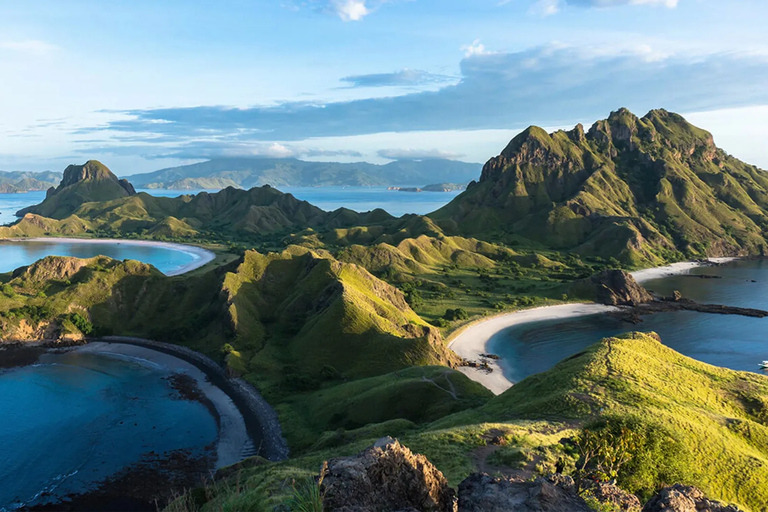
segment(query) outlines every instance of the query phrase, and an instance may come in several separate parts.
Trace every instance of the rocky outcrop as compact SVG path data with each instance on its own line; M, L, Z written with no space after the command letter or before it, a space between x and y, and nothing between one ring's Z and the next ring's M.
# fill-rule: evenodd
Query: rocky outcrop
M509 511L522 512L588 512L592 510L583 499L577 494L575 484L569 476L553 475L545 478L541 477L532 482L522 482L501 478L495 478L485 474L473 474L460 484L458 511L463 512Z
M455 512L455 501L454 492L441 472L423 455L415 454L392 438L384 438L357 456L332 459L325 464L320 477L320 485L324 498L324 510L338 512L375 512L383 510L402 511Z
M743 512L734 505L725 505L719 502L706 499L702 491L694 487L677 484L661 490L658 494L648 501L642 510L644 512Z
M625 491L614 485L607 483L597 483L587 488L587 490L597 501L618 511L627 512L641 512L642 505L638 497Z
M653 296L644 288L635 281L631 274L622 270L606 270L586 279L575 282L571 287L571 295L588 299L607 305L617 306L621 305L635 306L653 301Z

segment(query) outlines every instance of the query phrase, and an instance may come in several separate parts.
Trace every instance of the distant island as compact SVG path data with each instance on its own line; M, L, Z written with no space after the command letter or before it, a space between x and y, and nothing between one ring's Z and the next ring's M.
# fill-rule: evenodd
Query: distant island
M402 187L392 186L388 187L388 190L407 192L446 192L461 191L466 189L467 185L458 183L442 183L438 184L432 184L420 188L416 187Z
M62 178L62 173L48 171L42 172L28 172L16 171L12 172L0 171L0 193L6 194L11 193L20 193L46 190L52 187L56 187Z
M467 183L478 176L482 165L442 159L399 160L383 165L372 164L365 162L349 163L305 161L291 158L283 159L253 158L223 158L182 166L164 169L150 173L127 176L126 179L140 189L162 189L181 190L239 188L248 189L265 185L276 187L388 186L420 186L425 183Z

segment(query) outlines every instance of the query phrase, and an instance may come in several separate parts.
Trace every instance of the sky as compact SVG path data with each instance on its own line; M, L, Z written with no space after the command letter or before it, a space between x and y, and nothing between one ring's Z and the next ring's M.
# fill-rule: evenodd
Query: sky
M386 162L402 158L449 158L481 163L498 154L515 134L531 124L553 129L591 124L623 106L641 116L654 107L678 112L715 135L715 142L733 155L766 169L768 163L768 42L764 37L768 8L766 0L383 0L25 0L0 0L0 170L60 170L69 164L98 158L121 176L212 158L231 156L295 157L312 160Z

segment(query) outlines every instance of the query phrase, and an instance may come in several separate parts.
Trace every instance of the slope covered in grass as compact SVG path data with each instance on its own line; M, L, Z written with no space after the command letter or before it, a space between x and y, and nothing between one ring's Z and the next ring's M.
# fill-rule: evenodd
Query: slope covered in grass
M0 275L0 337L5 340L50 340L77 334L73 326L83 325L76 315L91 327L81 334L135 336L185 345L211 356L256 385L279 410L287 425L288 440L297 451L311 446L324 431L401 419L421 423L477 404L467 397L487 397L487 391L448 367L457 365L459 359L446 348L439 330L423 321L407 304L403 293L356 265L339 262L329 255L294 246L281 253L263 254L249 250L240 261L192 276L166 277L151 266L134 261L120 262L103 257L84 260L51 256L11 274ZM333 399L333 414L306 416L314 397L325 394ZM451 375L446 377L431 369L410 377L397 373L410 368L439 365ZM371 385L356 385L357 380L375 378ZM375 404L402 404L398 407L380 407Z
M430 215L446 230L480 236L517 234L559 250L574 250L583 254L616 257L633 264L655 264L678 256L710 256L763 254L768 246L763 233L768 224L768 174L732 157L716 146L711 134L688 123L680 115L654 109L641 119L622 108L605 120L596 122L586 133L580 125L568 132L560 131L550 134L533 126L514 138L503 152L485 165L480 180L446 206Z
M419 429L402 422L391 422L325 436L309 453L282 463L251 466L247 460L231 480L222 479L202 510L216 510L223 504L239 503L267 511L290 498L291 489L280 484L281 479L304 478L317 473L324 459L356 453L383 435L397 436L404 445L427 456L447 477L454 487L473 471L500 471L525 477L552 472L558 459L565 462L566 472L573 471L578 454L567 448L569 439L583 426L600 419L621 418L632 420L638 429L655 428L664 435L660 446L673 448L662 461L673 467L672 473L642 452L635 453L634 473L618 480L652 487L673 483L658 480L667 475L702 488L709 497L736 504L746 511L763 511L768 500L768 414L768 377L715 367L692 360L664 346L654 334L634 333L602 341L561 363L551 370L528 378L479 407L450 415ZM325 402L322 396L312 397L312 403L333 407L333 395ZM244 491L230 487L236 477ZM503 438L502 445L490 441ZM376 387L366 387L375 394Z

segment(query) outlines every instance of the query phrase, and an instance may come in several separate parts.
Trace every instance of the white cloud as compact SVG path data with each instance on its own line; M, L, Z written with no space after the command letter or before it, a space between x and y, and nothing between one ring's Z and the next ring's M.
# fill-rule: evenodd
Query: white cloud
M558 13L560 10L560 0L537 0L537 2L531 7L530 11L535 14L543 16L549 16Z
M38 40L24 40L20 41L0 41L0 51L3 50L35 55L47 55L57 50L57 47L51 44Z
M332 0L331 6L339 17L344 21L360 21L371 12L367 6L365 0Z
M463 46L460 49L465 52L465 57L469 58L474 56L485 55L491 54L492 52L486 49L485 45L482 44L478 38L470 44Z
M394 148L393 148L389 149L378 150L377 155L382 158L394 160L398 160L407 159L412 160L435 159L450 159L454 160L466 156L460 153L433 148L433 149Z

